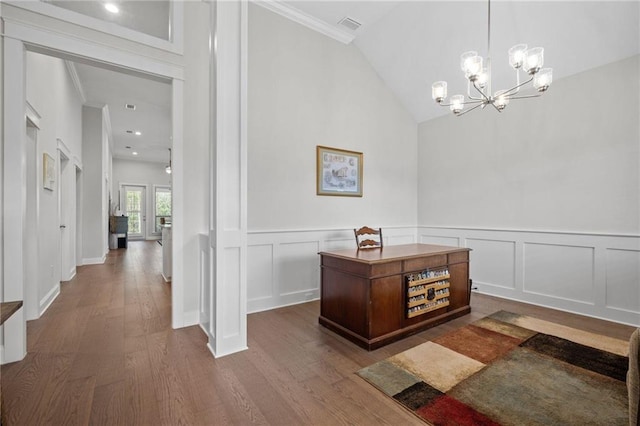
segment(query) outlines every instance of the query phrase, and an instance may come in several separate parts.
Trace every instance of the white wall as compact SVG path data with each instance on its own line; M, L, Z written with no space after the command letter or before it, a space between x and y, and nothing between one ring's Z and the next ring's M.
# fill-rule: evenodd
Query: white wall
M248 146L248 308L250 312L319 298L319 268L318 251L327 248L354 247L353 228L365 225L385 228L388 245L415 241L417 174L417 125L355 46L342 44L251 3L249 7ZM316 145L327 146L363 152L363 197L316 196Z
M69 217L65 218L66 232L73 236L71 241L75 240L75 211L75 179L60 179L60 165L58 161L58 139L67 147L70 158L82 156L81 135L82 135L81 112L82 104L63 60L31 52L26 53L26 90L27 100L41 117L38 130L36 159L38 202L37 224L26 224L37 228L38 235L37 286L38 309L41 314L59 292L59 281L61 277L68 279L70 271L61 271L60 217L58 203L59 189L62 185L66 194L73 194L69 199ZM44 152L56 160L57 185L52 191L43 188L42 168ZM71 247L64 247L67 258L75 258L75 253Z
M420 162L418 196L418 223L424 225L604 233L640 234L639 129L638 125L639 109L639 56L631 58L554 82L550 90L541 98L513 101L501 115L492 110L476 111L459 118L451 115L422 123L419 127L418 157ZM607 85L606 91L597 88Z
M0 302L5 301L4 292L5 285L4 284L4 226L0 226L0 276L3 279L0 279ZM0 134L3 137L0 137L0 164L4 164L4 110L3 108L4 102L0 102ZM4 213L4 173L0 173L0 211ZM0 325L0 362L4 362L5 339L4 338L4 327ZM0 70L4 70L4 39L3 36L0 40ZM1 75L0 82L0 99L4 99L4 74ZM0 4L0 14L2 10L2 4Z
M183 242L177 255L182 257L183 266L184 302L185 319L191 324L196 324L199 320L201 268L200 255L200 233L208 234L209 218L209 201L210 195L209 180L210 156L209 135L211 116L209 105L210 71L209 67L210 5L205 2L184 2L184 37L185 41L183 58L185 79L184 84L184 135L182 148L183 162L183 185L178 188L174 187L172 200L175 207L176 197L182 197L184 223ZM174 226L173 245L177 241Z
M111 193L112 203L116 204L118 210L123 210L121 203L124 195L120 190L121 185L126 184L132 184L143 185L147 187L146 213L147 219L146 224L147 228L146 231L147 239L158 239L161 234L155 232L154 225L154 186L171 186L171 176L164 171L167 164L120 159L113 159L113 183Z
M554 82L550 91L541 98L512 102L501 115L491 110L473 112L462 117L449 116L421 123L419 127L418 157L420 162L418 194L418 239L422 242L471 247L471 277L481 292L613 320L640 325L640 291L638 285L640 265L640 135L638 121L640 110L639 55ZM607 84L607 90L595 89Z
M106 252L105 244L107 228L103 227L104 191L103 153L106 133L103 129L103 110L99 108L84 106L82 110L83 130L83 182L82 189L83 193L82 236L83 264L103 263Z
M417 125L355 46L342 44L251 3L249 9L248 174L248 231L263 230L318 229L338 227L415 225L416 220L416 181L417 177L416 146ZM316 145L321 145L363 152L363 198L316 196Z

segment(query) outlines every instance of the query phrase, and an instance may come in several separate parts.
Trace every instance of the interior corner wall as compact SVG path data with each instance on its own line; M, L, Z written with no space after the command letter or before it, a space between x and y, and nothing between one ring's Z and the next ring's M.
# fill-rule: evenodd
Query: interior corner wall
M146 185L147 191L146 209L147 225L146 231L147 239L159 239L160 233L155 233L154 202L154 186L171 186L171 176L165 172L165 168L166 164L140 161L128 160L117 158L113 160L113 167L111 195L112 204L114 205L116 210L125 210L121 204L121 200L124 195L120 191L120 185L125 184L135 184Z
M460 117L451 115L421 123L419 127L418 157L421 165L418 175L418 224L426 226L487 228L546 231L627 234L638 235L640 231L639 137L639 55L556 81L544 96L532 99L514 100L501 115L490 108Z
M415 226L417 165L416 158L417 124L355 46L343 44L250 3L249 7L248 144L248 232L256 230L350 228L367 224L371 226ZM363 197L316 196L316 145L363 152Z
M82 234L83 264L101 263L104 259L104 249L105 237L102 219L104 194L103 171L103 110L99 108L84 106L82 112L83 146L83 183L82 187L83 195Z

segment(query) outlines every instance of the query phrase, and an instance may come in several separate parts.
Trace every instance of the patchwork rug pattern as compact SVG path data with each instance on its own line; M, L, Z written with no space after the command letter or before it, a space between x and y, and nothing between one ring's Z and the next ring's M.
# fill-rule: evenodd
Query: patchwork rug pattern
M359 375L427 422L438 425L628 425L628 400L626 384L628 342L597 335L526 316L501 311L467 326L360 370Z

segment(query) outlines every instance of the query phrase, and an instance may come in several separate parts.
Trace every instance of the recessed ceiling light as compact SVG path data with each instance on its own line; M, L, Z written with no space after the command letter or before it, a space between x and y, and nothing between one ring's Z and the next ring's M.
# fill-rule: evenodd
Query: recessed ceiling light
M104 8L111 13L115 14L119 13L119 8L113 3L105 3Z
M138 156L138 152L134 151L133 150L132 155L136 156L137 154Z
M131 149L131 146L125 146L126 149Z
M135 135L137 136L141 136L142 133L139 131L135 131Z
M136 109L136 105L132 104L125 103L125 108L130 110L134 110Z
M126 130L125 132L129 134L133 134L133 130Z

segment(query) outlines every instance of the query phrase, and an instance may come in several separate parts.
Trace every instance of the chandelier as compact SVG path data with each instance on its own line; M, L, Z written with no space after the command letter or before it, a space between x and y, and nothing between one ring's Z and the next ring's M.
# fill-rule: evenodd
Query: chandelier
M487 57L483 65L483 58L475 51L464 52L461 56L460 66L467 80L467 98L463 95L454 95L446 103L447 91L447 81L438 81L432 84L432 98L441 106L448 107L455 115L459 116L479 108L483 108L488 105L493 106L498 112L502 112L512 99L539 97L548 89L552 81L552 68L542 68L544 48L540 47L528 48L527 44L518 44L509 49L509 63L516 73L516 81L514 86L509 89L492 92L490 34L491 7L490 0L488 2ZM523 95L519 93L520 88L532 82L538 94ZM521 82L521 70L527 73L525 80ZM464 106L470 106L466 111Z

